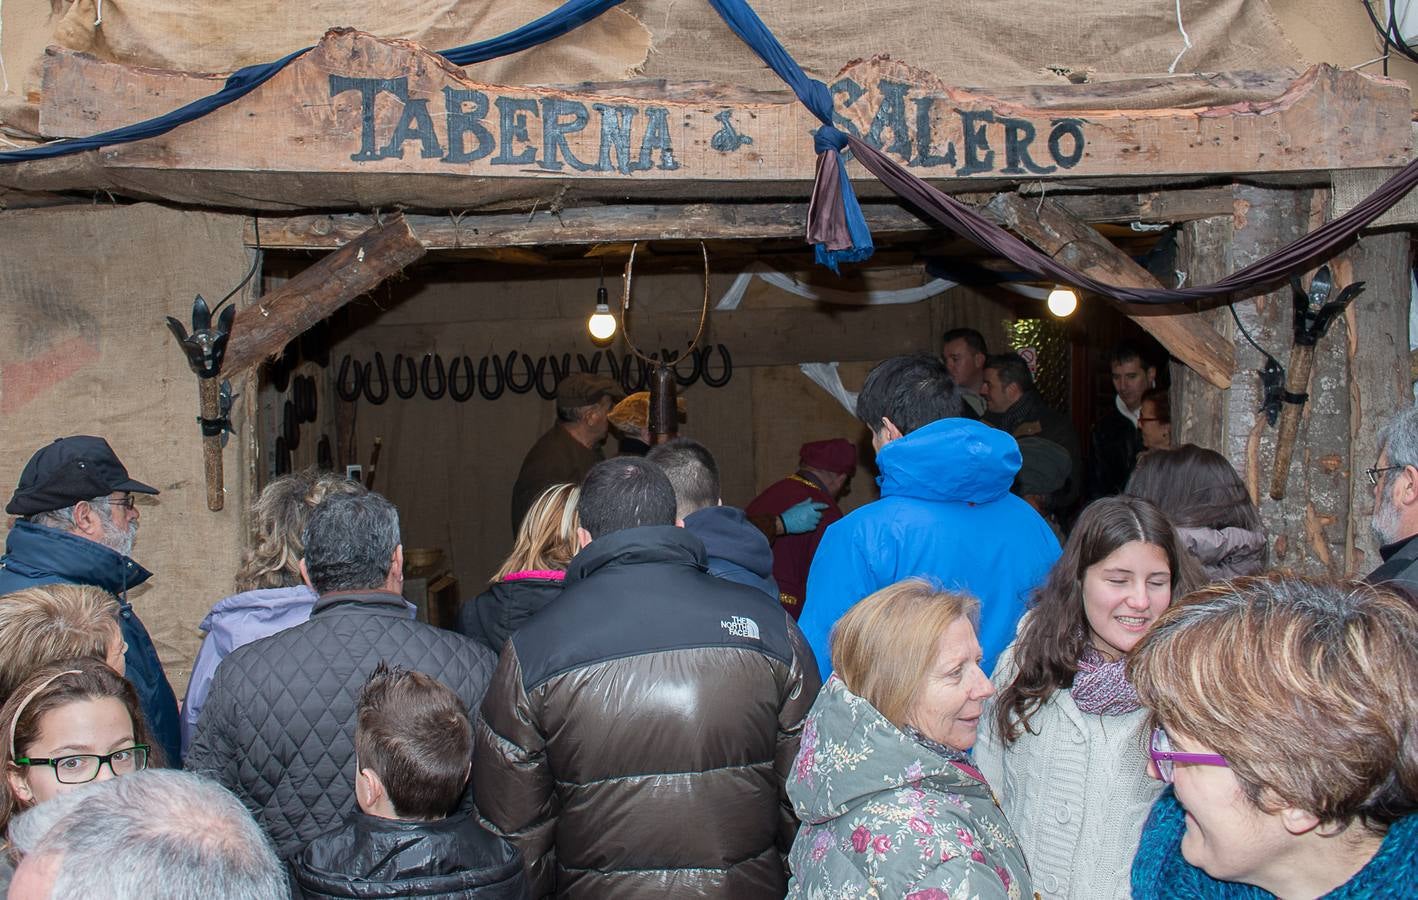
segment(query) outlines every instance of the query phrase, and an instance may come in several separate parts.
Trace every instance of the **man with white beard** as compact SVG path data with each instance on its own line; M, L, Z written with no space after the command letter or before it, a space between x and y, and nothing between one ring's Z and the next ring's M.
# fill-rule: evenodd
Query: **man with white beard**
M176 699L148 633L127 599L127 591L151 578L151 573L130 558L140 516L133 494L157 494L159 490L132 478L104 438L80 435L57 439L36 452L27 463L5 512L18 517L6 538L6 554L0 558L0 595L31 587L57 583L94 585L115 595L120 605L119 621L125 644L126 676L137 692L147 723L171 767L180 767L180 729Z
M1418 539L1418 483L1418 408L1408 408L1395 415L1380 431L1378 461L1366 474L1374 488L1373 531L1379 542L1383 563L1364 579L1371 584L1393 583L1413 594L1418 594Z

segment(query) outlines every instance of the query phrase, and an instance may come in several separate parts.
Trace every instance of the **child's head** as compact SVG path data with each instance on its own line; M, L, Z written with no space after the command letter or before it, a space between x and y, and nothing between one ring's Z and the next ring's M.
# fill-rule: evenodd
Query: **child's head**
M357 756L356 797L361 809L367 814L406 820L436 820L450 815L459 804L470 773L472 754L472 727L462 700L450 689L427 674L381 663L367 680L358 698L355 743Z

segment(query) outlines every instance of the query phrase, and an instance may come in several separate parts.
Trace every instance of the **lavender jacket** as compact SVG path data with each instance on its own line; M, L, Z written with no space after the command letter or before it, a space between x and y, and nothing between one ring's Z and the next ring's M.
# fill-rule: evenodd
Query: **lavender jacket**
M226 597L215 605L199 626L206 634L196 657L181 712L181 745L184 756L188 750L211 683L222 660L235 649L309 620L317 595L304 584L291 587L253 590ZM411 620L416 616L417 608L405 600Z
M201 623L200 628L207 633L198 651L182 707L181 722L181 741L183 753L187 752L212 680L221 661L235 649L308 620L317 595L303 584L294 587L252 590L227 597L218 602Z

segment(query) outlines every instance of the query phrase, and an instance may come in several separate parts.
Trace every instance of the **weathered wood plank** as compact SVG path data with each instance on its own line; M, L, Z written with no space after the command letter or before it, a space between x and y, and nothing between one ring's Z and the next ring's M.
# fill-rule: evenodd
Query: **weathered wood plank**
M1174 440L1178 443L1191 443L1225 453L1225 426L1228 409L1225 391L1209 383L1190 368L1175 362L1172 366L1172 423ZM1232 239L1231 203L1229 199L1226 215L1189 222L1182 227L1178 242L1177 270L1187 272L1186 285L1210 284L1229 274L1229 249ZM1227 308L1216 308L1198 313L1231 345L1236 339L1233 321ZM1237 373L1236 378L1254 378L1251 374ZM1228 199L1232 190L1227 188Z
M106 150L85 165L61 160L0 169L0 183L27 180L44 189L92 187L102 172L190 202L202 195L204 178L220 186L222 201L325 208L391 205L455 208L528 195L530 182L575 186L586 196L652 196L687 190L688 186L805 184L813 175L812 116L795 99L777 92L750 99L738 90L575 89L481 84L417 44L336 30L306 55L241 101L158 138ZM1395 82L1327 67L1313 68L1275 99L1201 108L1064 109L1033 90L1038 108L1001 100L982 91L948 87L937 78L898 61L874 59L849 65L833 83L840 127L882 147L925 177L948 184L1076 178L1290 173L1402 165L1410 155L1408 90ZM85 134L166 112L211 83L211 78L154 73L55 50L47 60L41 128L50 136Z
M244 308L236 315L221 372L224 377L236 378L278 352L291 340L345 304L362 295L424 255L427 251L416 239L401 216L395 215L382 225L372 228L356 240L321 259L251 306Z
M1042 250L1079 271L1110 284L1132 287L1156 287L1160 285L1153 276L1090 227L1050 200L1036 201L1019 196L1001 194L985 208L1008 227ZM1221 388L1229 387L1235 368L1234 348L1208 322L1195 313L1175 311L1166 314L1128 315L1158 340L1173 355L1193 369L1210 383Z
M682 239L686 240L715 239L743 240L803 237L808 207L803 203L725 203L649 204L535 209L528 213L450 213L444 216L408 215L406 220L422 244L430 250L575 244ZM1177 222L1229 213L1232 204L1230 187L1108 195L1070 195L1054 199L1071 213L1085 222ZM338 214L266 217L247 223L245 238L249 245L258 245L272 249L332 249L343 245L374 224L372 215ZM874 234L943 232L943 226L918 216L898 203L863 203L863 211Z

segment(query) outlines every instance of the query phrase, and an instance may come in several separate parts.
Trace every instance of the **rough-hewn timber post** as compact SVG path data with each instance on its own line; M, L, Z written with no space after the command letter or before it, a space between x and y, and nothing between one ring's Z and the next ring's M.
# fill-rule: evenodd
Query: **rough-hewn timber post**
M1345 347L1350 414L1351 449L1348 470L1351 488L1350 515L1345 546L1349 574L1362 576L1378 565L1377 547L1369 527L1373 492L1363 472L1377 459L1377 431L1394 412L1413 403L1410 382L1408 316L1411 287L1410 235L1404 231L1362 236L1356 245L1340 257L1351 266L1354 279L1364 281L1367 289L1348 309Z
M1237 466L1260 509L1270 541L1271 566L1297 573L1343 575L1347 566L1345 549L1350 525L1350 407L1347 352L1350 322L1336 323L1318 347L1300 427L1298 447L1292 459L1284 500L1272 500L1264 489L1269 483L1276 452L1276 431L1259 411L1263 400L1258 377L1238 377L1227 395L1223 452ZM1329 192L1237 186L1229 264L1232 271L1281 247L1322 223L1326 214ZM1293 334L1291 291L1287 288L1238 302L1235 308L1250 335L1283 365L1288 363ZM1263 366L1265 358L1238 335L1237 343L1238 371L1254 372ZM1340 285L1351 282L1350 266L1339 266L1336 279Z
M1171 398L1173 437L1177 443L1191 443L1225 453L1223 438L1228 414L1227 392L1214 386L1183 362L1172 362ZM1217 216L1185 223L1182 227L1178 239L1177 271L1184 274L1184 285L1203 285L1212 283L1230 273L1229 249L1232 241L1233 219L1229 216ZM1202 311L1198 315L1229 341L1234 342L1236 335L1233 319L1225 308ZM1254 379L1254 372L1248 370L1238 354L1238 366L1232 377L1232 385Z

